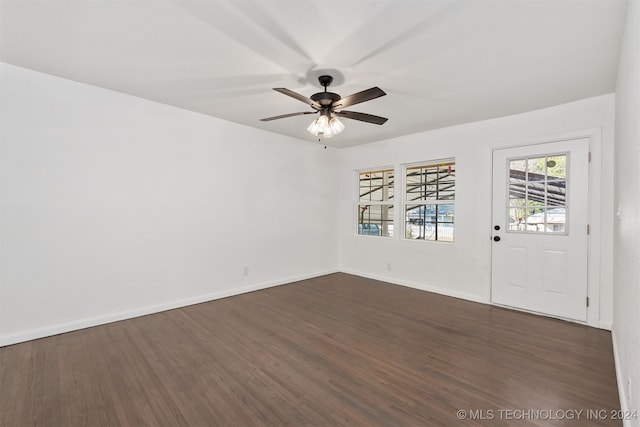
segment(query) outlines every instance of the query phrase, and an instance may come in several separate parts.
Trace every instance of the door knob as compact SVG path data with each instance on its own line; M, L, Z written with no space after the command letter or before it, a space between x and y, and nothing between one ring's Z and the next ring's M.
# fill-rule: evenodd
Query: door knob
M500 236L494 236L493 239L494 241L499 242L501 240Z

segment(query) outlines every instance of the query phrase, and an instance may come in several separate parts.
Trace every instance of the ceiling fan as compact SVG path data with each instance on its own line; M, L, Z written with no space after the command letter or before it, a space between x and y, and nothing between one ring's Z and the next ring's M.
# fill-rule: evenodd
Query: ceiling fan
M379 125L383 124L389 119L382 117L358 112L342 110L343 108L371 100L387 94L377 86L351 95L344 98L335 93L327 91L327 87L332 83L333 77L329 75L322 75L318 78L320 83L324 88L323 92L316 93L309 98L285 88L274 88L274 90L310 105L316 111L299 112L275 116L261 119L261 121L269 121L296 116L320 113L319 117L311 123L307 130L314 135L330 138L344 131L344 126L338 117L361 121Z

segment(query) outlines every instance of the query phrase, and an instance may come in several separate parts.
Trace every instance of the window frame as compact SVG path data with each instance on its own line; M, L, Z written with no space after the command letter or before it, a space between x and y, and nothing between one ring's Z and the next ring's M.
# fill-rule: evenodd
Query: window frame
M402 219L402 227L403 232L401 237L403 241L415 241L432 243L455 244L456 204L456 190L457 184L456 175L454 175L454 180L453 199L445 200L408 200L407 195L409 185L408 184L407 176L408 170L419 167L427 168L440 166L444 164L450 164L457 168L457 164L455 156L445 158L402 164L402 190L401 211L398 217ZM411 205L420 205L424 206L433 205L451 205L453 209L452 230L452 235L451 240L416 238L407 238L407 213L406 208ZM441 222L436 219L434 225L436 229Z
M359 169L355 170L356 201L355 202L355 232L356 236L365 237L381 237L389 239L394 239L396 236L395 230L396 216L395 208L396 210L396 197L398 189L397 170L393 165L385 165L387 166L374 167ZM393 195L391 200L383 201L360 201L361 175L365 173L374 173L376 172L391 172L393 177ZM361 206L365 205L370 206L386 206L392 211L392 220L387 223L392 225L393 235L383 234L384 227L380 223L381 229L380 234L360 233L360 223Z

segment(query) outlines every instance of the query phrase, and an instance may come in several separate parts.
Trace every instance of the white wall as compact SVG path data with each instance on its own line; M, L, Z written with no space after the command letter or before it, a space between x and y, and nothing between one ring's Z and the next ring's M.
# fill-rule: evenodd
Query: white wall
M543 142L578 134L584 129L588 135L596 127L592 149L593 158L591 168L591 219L589 289L592 305L589 310L589 324L609 329L612 319L612 186L614 95L606 95L547 109L491 120L446 128L352 148L340 151L341 212L340 236L341 270L361 275L477 301L489 302L490 294L491 209L492 149L508 146ZM451 157L456 159L456 192L455 243L408 241L398 236L391 239L356 235L356 170L384 166L393 166L399 171L402 164ZM401 216L398 202L395 217ZM391 262L391 271L386 267Z
M640 0L631 0L628 5L627 18L619 65L616 92L615 188L615 208L618 213L614 229L615 242L614 249L614 286L615 286L613 335L619 386L623 409L640 411L640 158ZM625 425L640 426L640 419ZM631 390L629 390L629 378L631 382Z
M338 265L336 221L337 151L164 105L4 64L1 68L1 220L0 345L7 344L290 281L334 271ZM244 266L249 267L249 276L243 276Z
M333 271L340 270L488 303L490 287L490 237L491 149L543 141L597 128L593 149L592 182L599 191L593 191L590 282L601 284L596 306L590 310L590 323L607 328L612 321L612 187L614 98L613 94L529 113L447 128L338 151L121 94L2 64L1 215L0 345L237 293ZM355 236L355 169L390 165L455 156L457 164L456 243L448 244ZM249 276L243 276L243 267L249 267Z

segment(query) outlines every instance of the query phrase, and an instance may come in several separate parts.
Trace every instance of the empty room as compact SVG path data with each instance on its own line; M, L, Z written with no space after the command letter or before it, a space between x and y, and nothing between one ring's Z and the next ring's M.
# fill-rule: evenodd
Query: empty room
M0 0L0 426L640 426L640 0Z

